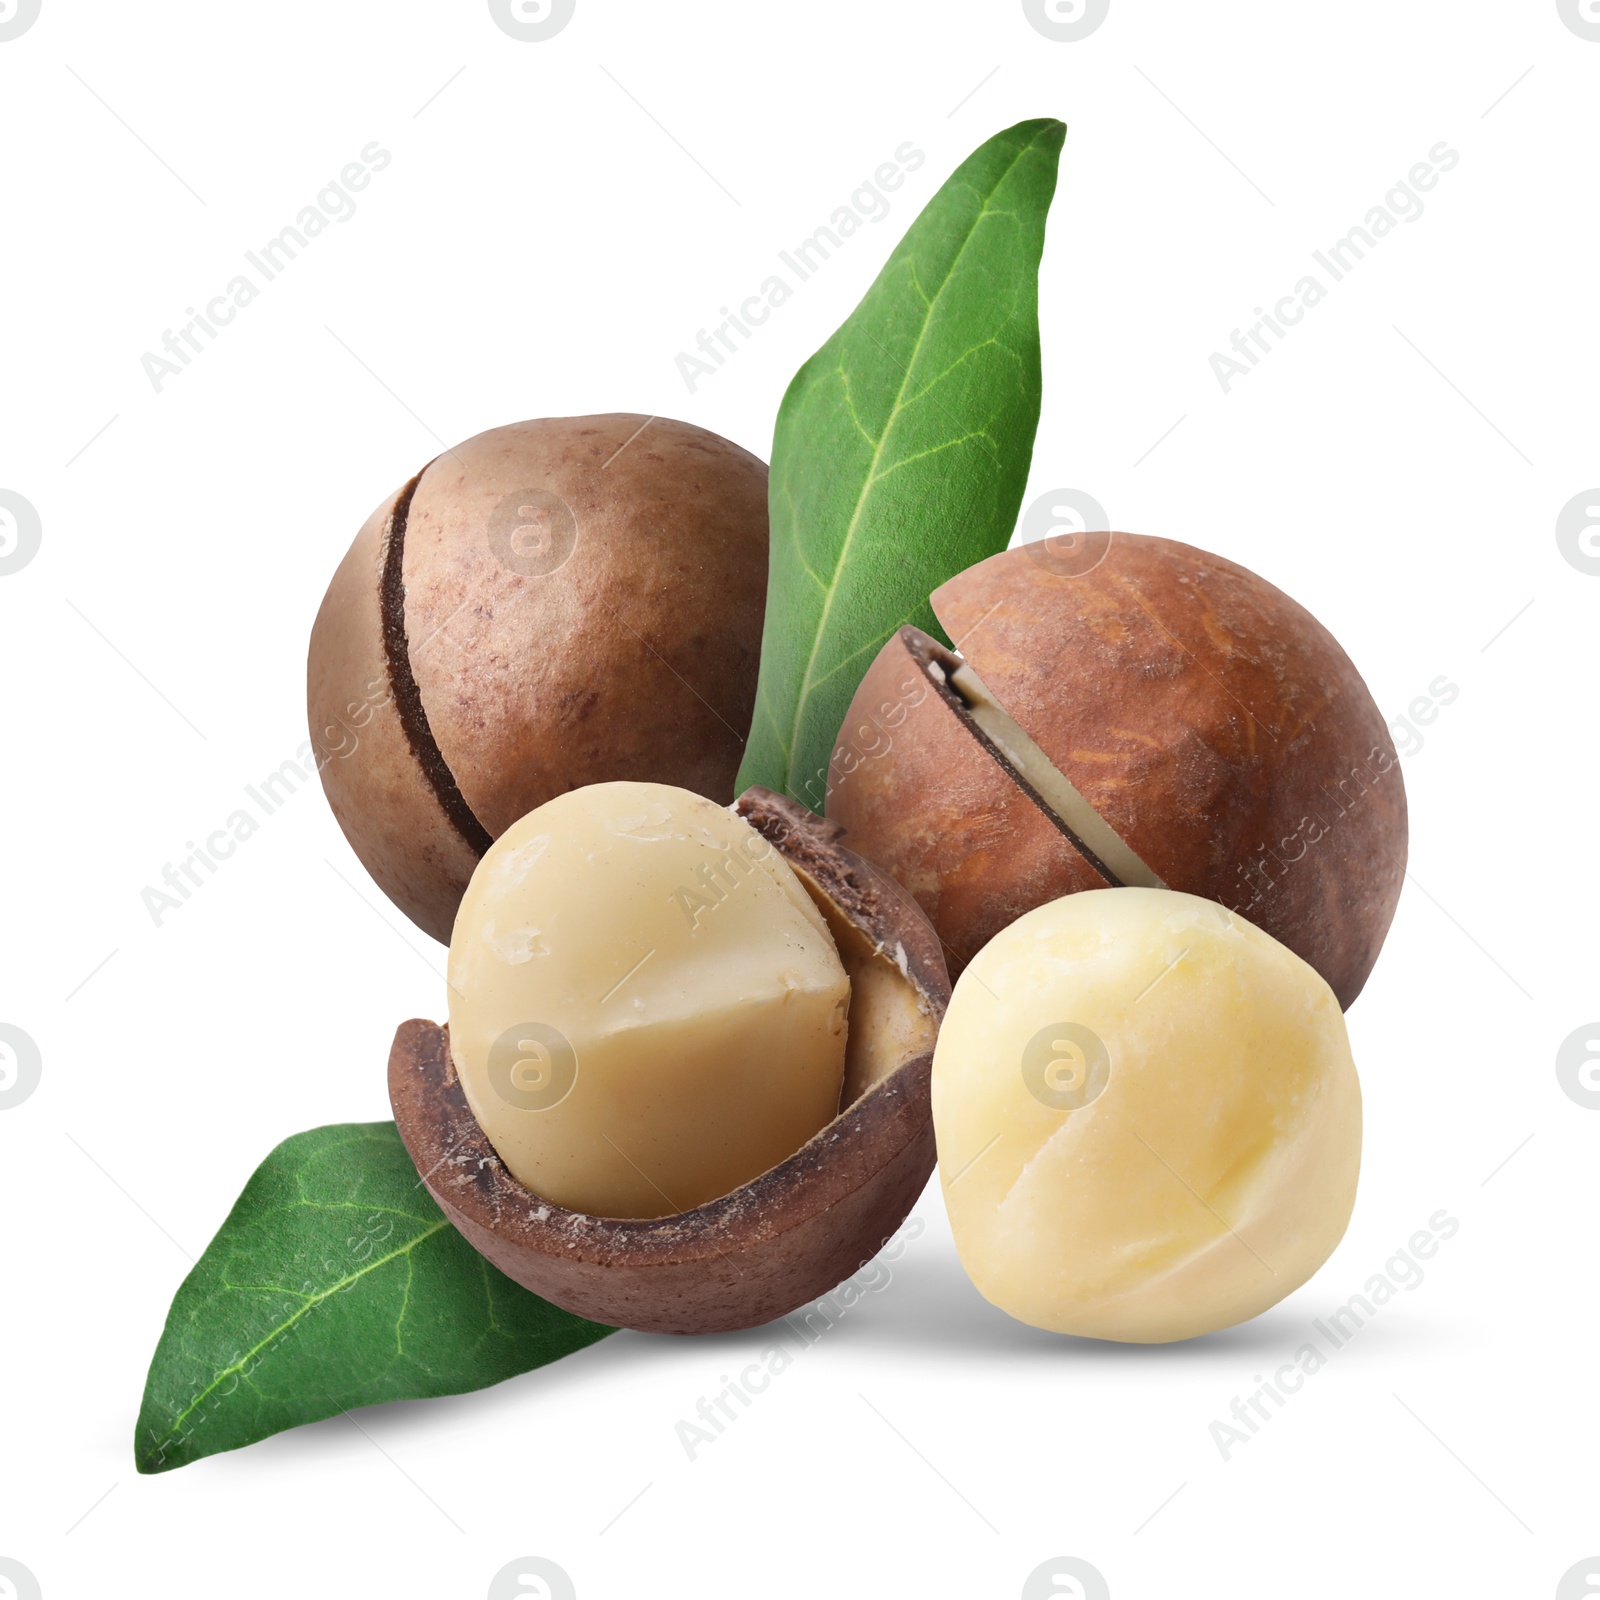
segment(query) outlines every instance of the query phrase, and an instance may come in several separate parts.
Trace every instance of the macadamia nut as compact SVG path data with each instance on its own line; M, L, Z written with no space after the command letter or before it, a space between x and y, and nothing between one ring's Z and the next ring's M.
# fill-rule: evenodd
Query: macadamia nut
M1308 1280L1341 1240L1354 1203L1361 1145L1361 1097L1341 1010L1328 984L1299 957L1235 913L1207 900L1163 889L1113 888L1071 894L1023 915L984 946L959 980L936 1048L931 1092L943 1190L961 1261L984 1296L1019 1320L1053 1331L1120 1341L1155 1342L1194 1337L1256 1316Z
M767 471L761 460L705 429L659 416L612 414L527 421L490 430L443 452L369 516L333 577L312 629L307 668L308 715L318 771L333 812L352 848L384 892L425 932L444 943L476 861L511 823L559 793L606 780L665 781L729 803L754 702L767 579Z
M957 972L998 931L1023 913L1070 893L1109 886L1172 887L1235 909L1318 969L1347 1008L1360 993L1378 956L1404 881L1408 828L1403 779L1383 715L1339 642L1304 607L1254 573L1218 556L1171 540L1119 533L1008 549L951 578L929 600L959 655L912 626L893 634L862 678L831 758L826 807L850 846L910 889L933 921Z
M653 1218L679 1213L725 1195L794 1153L839 1111L851 985L824 919L782 855L742 818L689 791L658 784L614 781L573 791L545 803L507 829L479 862L460 906L449 951L451 1057L477 1122L513 1175L536 1194L570 1210L608 1217Z

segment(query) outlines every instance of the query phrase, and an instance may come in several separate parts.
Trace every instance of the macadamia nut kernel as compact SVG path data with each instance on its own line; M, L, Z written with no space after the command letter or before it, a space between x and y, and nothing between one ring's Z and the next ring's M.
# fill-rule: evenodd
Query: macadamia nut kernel
M729 1193L794 1153L837 1114L844 1072L850 983L824 918L782 855L742 818L689 791L658 784L616 781L573 791L545 803L507 829L478 863L456 918L449 959L451 1056L474 1116L512 1174L534 1193L573 1211L608 1217L655 1218L682 1212Z
M1207 900L1167 890L1130 887L1086 891L1040 906L1005 928L979 952L958 982L935 1050L932 1097L942 1188L962 1263L985 1298L1024 1322L1058 1332L1136 1343L1184 1339L1235 1324L1266 1310L1309 1279L1341 1239L1354 1205L1361 1145L1361 1096L1340 1007L1327 983L1299 957L1235 913Z

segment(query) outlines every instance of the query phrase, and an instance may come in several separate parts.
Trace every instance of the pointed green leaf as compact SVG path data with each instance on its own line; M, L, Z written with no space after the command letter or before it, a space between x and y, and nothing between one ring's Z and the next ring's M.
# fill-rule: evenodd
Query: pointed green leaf
M822 810L829 757L851 697L882 644L906 622L942 638L927 598L941 582L1008 545L1025 487L1042 398L1036 280L1065 126L1042 118L1019 124L988 141L962 164L918 217L854 313L796 375L779 410L770 476L771 560L756 712L737 786L761 784Z
M257 1168L222 1227L176 1295L151 1365L136 1431L136 1463L141 1473L161 1472L354 1407L390 1400L446 1395L484 1387L558 1358L615 1331L561 1311L515 1284L475 1251L452 1227L422 1185L392 1122L325 1126L286 1139Z

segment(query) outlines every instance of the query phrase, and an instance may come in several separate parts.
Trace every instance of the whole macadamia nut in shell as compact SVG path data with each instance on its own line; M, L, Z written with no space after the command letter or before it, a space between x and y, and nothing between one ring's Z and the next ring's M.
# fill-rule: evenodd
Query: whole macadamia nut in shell
M349 843L385 892L419 926L444 943L473 868L492 840L528 811L563 792L600 781L668 782L728 804L752 713L766 589L768 471L761 460L714 433L666 418L618 414L528 421L490 430L439 456L372 513L335 574L311 632L307 711L325 791Z
M933 592L932 607L960 654L910 627L899 630L869 669L846 716L831 765L827 815L843 825L848 846L897 876L931 916L955 971L1016 917L1062 895L1109 885L1171 888L1212 899L1246 916L1317 969L1347 1007L1368 977L1394 913L1406 867L1407 813L1400 767L1383 717L1341 645L1302 605L1242 566L1175 541L1120 533L1096 536L1085 560L1053 559L1050 551L1018 546L976 565Z

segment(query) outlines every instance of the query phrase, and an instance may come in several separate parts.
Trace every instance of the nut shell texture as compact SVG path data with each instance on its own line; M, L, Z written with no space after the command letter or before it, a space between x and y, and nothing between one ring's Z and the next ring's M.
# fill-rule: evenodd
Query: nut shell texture
M374 880L418 926L446 942L455 910L479 854L450 820L413 749L401 717L391 681L380 599L387 541L397 506L413 487L409 484L369 516L335 573L313 627L308 662L308 706L311 736L326 796L344 834Z
M479 855L512 821L557 794L595 782L631 779L670 783L728 803L751 714L765 598L767 533L765 464L729 441L680 421L619 414L530 421L488 431L443 454L369 519L335 577L313 629L307 681L311 728L330 802L352 846L390 897L432 936L447 942L456 905Z
M1017 774L1001 764L935 670L960 659L917 630L907 626L890 639L869 668L842 726L831 767L828 815L844 823L849 846L886 869L914 895L936 923L952 971L959 972L985 943L1026 909L1069 893L1106 886L1106 879L1093 868Z
M1393 916L1406 862L1406 803L1398 762L1382 716L1344 650L1310 613L1272 585L1237 564L1170 540L1117 533L1099 564L1077 576L1050 572L1025 547L1005 551L953 578L932 595L933 610L996 700L1163 883L1240 911L1317 968L1346 1007L1362 990ZM842 823L852 848L902 874L961 961L995 928L1049 897L1023 873L1007 917L992 903L970 926L958 905L960 872L943 865L928 873L906 833L955 839L1013 804L1003 772L977 785L967 729L948 718L922 751L903 751L920 736L909 725L884 762L864 762L861 778L836 776L827 812ZM888 767L903 759L952 774L943 786L919 773L922 804ZM845 728L871 714L871 702L858 694Z

